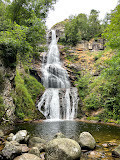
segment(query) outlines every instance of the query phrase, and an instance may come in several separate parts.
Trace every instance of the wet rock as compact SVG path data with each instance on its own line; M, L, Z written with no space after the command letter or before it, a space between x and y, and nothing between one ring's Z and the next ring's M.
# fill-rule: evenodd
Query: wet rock
M79 145L76 141L66 138L57 138L52 140L47 144L46 149L46 159L49 160L74 160L80 158L81 150L80 146Z
M118 158L120 158L120 144L119 146L115 148L112 152L112 156Z
M22 155L15 158L14 160L42 160L37 156L32 154L26 153Z
M87 156L90 158L92 158L97 159L102 157L102 153L95 151L91 151L93 152L89 152L91 153Z
M88 132L82 132L80 135L79 139L79 143L82 148L84 149L93 150L95 148L96 144L94 137Z
M59 133L55 133L57 134L53 137L56 138L66 138L65 135L60 132Z
M0 137L3 137L4 135L3 129L2 131L0 128Z
M4 149L2 150L2 154L5 158L9 159L13 159L16 155L20 155L21 151L22 153L22 148L20 144L19 143L15 141L10 141L12 142L6 142L5 145Z
M7 138L8 141L12 141L14 134L12 133L11 132Z
M46 145L42 143L37 143L33 146L38 148L40 152L44 152L46 147Z
M30 147L34 147L35 144L40 143L46 144L45 143L47 142L45 140L39 137L32 137L29 141L29 145Z
M31 154L33 154L39 157L40 156L40 152L38 148L36 147L32 147L29 152Z
M19 131L12 137L12 141L22 142L24 142L22 141L27 142L29 138L29 135L27 135L27 131L25 130L21 130Z
M22 153L26 153L30 150L29 149L26 144L19 144L18 142L14 141L9 141L11 142L6 141L5 146L2 151L2 155L6 158L8 159L12 159L16 156L21 154Z
M109 146L109 144L107 143L101 145L105 148L108 148Z
M20 144L22 152L22 153L26 153L30 150L29 149L26 144Z
M46 141L45 140L40 138L41 137L34 137L30 139L29 142L29 147L37 147L38 148L40 152L45 150L46 145Z

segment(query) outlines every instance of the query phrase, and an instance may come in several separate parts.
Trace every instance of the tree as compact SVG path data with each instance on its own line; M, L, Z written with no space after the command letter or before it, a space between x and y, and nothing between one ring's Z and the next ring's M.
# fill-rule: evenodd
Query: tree
M111 22L108 26L103 34L103 37L107 39L108 42L107 43L111 48L116 49L120 49L120 1L116 8L112 11L111 16Z
M37 18L45 19L47 17L47 13L48 11L56 1L57 0L13 0L13 1L9 6L9 12L8 16L10 16L10 18L18 24L23 25L25 20L31 18L34 12L34 14L35 14Z
M82 41L83 40L88 40L89 38L89 33L88 35L89 31L88 33L89 28L88 19L86 14L81 14L83 13L79 14L76 18L78 27L81 34Z
M89 25L89 30L90 38L97 37L95 36L100 36L101 32L101 27L99 19L98 21L99 12L93 9L92 9L89 16L89 23L88 21Z
M65 28L65 39L67 43L73 45L73 46L77 44L77 42L81 40L81 34L79 32L78 24L76 22L76 18L73 19L69 22L66 23Z

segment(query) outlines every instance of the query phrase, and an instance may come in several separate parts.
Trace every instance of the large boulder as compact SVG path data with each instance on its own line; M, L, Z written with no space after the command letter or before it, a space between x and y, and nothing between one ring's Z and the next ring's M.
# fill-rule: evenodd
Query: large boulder
M22 155L15 158L14 160L42 160L37 156L32 154L26 153Z
M6 142L5 145L4 149L2 151L2 155L7 159L13 159L16 155L20 155L22 151L22 147L21 146L18 142L14 141L10 141L12 142Z
M11 142L6 141L5 146L2 151L3 158L4 157L7 159L12 159L18 155L20 155L22 153L26 153L30 150L29 149L26 144L19 144L18 142L14 141L9 141Z
M94 137L88 132L82 132L79 137L79 143L81 147L81 148L85 149L92 150L95 148L96 144Z
M26 130L22 130L18 131L12 138L12 141L22 142L24 142L22 141L27 142L29 138L29 136Z
M119 146L115 148L112 152L112 156L118 158L120 158L120 144Z
M49 160L75 160L80 158L81 150L81 149L78 143L75 141L71 139L65 138L57 138L52 140L47 144L46 149L46 159Z

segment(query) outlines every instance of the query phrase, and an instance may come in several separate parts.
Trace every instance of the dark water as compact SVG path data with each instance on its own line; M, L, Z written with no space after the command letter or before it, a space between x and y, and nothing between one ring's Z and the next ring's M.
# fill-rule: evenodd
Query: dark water
M36 123L38 122L31 123L16 124L14 132L15 133L19 130L25 129L33 136L38 136L47 140L49 140L53 138L56 133L61 132L67 137L70 138L77 139L80 133L84 131L90 132L94 137L97 142L102 142L102 143L113 140L119 141L120 139L120 127L116 126L109 125L103 124L98 124L88 123L76 121L55 121L57 122L51 121L43 121L43 122Z

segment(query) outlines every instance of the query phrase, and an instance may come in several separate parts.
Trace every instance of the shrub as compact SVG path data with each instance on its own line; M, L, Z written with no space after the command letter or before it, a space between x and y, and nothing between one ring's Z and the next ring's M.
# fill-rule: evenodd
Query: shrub
M20 119L28 118L29 119L34 119L37 115L40 116L37 114L37 110L35 106L35 102L38 95L42 92L43 92L44 88L36 79L28 74L24 75L20 74L17 70L15 80L15 87L16 85L15 89L16 93L14 100L15 100L16 110L15 112L17 117Z

